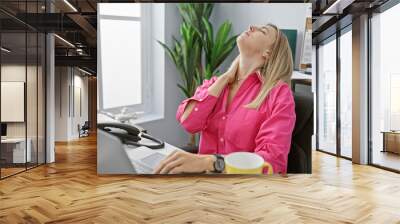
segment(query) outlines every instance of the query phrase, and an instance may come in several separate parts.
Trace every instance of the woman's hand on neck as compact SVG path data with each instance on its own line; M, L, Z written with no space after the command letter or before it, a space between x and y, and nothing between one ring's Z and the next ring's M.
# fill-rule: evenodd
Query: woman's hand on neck
M249 57L242 54L240 54L239 57L239 63L237 71L236 78L237 80L241 80L245 79L248 75L260 68L261 65L262 67L262 62L260 62L260 60L253 57Z

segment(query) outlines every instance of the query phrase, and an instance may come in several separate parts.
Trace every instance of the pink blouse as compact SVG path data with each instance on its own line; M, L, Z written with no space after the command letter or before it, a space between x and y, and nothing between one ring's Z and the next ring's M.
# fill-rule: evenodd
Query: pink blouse
M240 151L254 152L261 156L273 166L274 173L286 173L287 167L287 159L291 144L291 139L296 117L294 99L289 85L282 81L279 81L276 86L272 89L266 99L261 105L259 110L243 107L252 101L258 94L262 84L262 78L259 72L254 72L247 77L239 88L236 94L228 107L227 104L229 89L228 85L224 88L219 97L208 94L208 87L212 85L218 78L214 76L209 80L204 80L203 84L197 88L194 96L183 101L179 106L176 115L177 120L179 121L187 104L192 100L198 101L196 106L186 119L181 124L188 132L193 133L201 132L199 147L199 154L227 154Z

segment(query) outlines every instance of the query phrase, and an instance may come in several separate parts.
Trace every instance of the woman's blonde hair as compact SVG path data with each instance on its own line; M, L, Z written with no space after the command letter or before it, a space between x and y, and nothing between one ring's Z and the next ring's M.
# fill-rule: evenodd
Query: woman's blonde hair
M290 85L293 68L293 62L291 49L288 42L287 38L276 26L272 24L266 25L272 27L276 30L277 37L273 45L271 53L269 58L265 61L264 65L260 69L260 73L264 80L261 88L258 94L254 100L245 106L248 108L258 109L268 95L269 91L277 84L280 79Z

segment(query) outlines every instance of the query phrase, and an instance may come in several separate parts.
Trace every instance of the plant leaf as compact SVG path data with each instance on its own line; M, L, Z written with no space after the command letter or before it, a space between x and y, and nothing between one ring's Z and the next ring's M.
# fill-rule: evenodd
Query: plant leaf
M189 91L184 87L180 84L177 84L177 85L181 90L184 95L188 98L189 98L193 95L190 95Z

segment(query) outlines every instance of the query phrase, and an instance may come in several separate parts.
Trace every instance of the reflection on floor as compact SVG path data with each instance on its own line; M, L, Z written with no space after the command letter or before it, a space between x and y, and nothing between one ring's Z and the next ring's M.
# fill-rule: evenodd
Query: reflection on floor
M176 176L140 176L116 175L98 176L96 172L96 138L90 137L79 141L56 145L56 163L45 165L0 181L0 223L180 223L390 223L400 223L400 200L394 200L400 197L400 175L395 173L369 166L353 164L348 160L342 159L320 152L313 152L313 175L265 176L214 176L198 175Z
M26 167L25 168L25 164L20 164L16 165L10 164L5 166L7 167L2 167L1 170L1 178L4 178L11 175L16 174L18 173L37 166L37 164L35 163L27 163Z
M1 177L3 178L16 173L20 172L25 170L25 168L1 168Z
M373 159L373 164L375 164L393 169L398 170L400 171L400 155L398 154L393 153L389 152L382 152L377 150L375 151L374 151L372 159Z
M347 147L342 147L341 150L341 155L348 158L352 158L352 149Z

